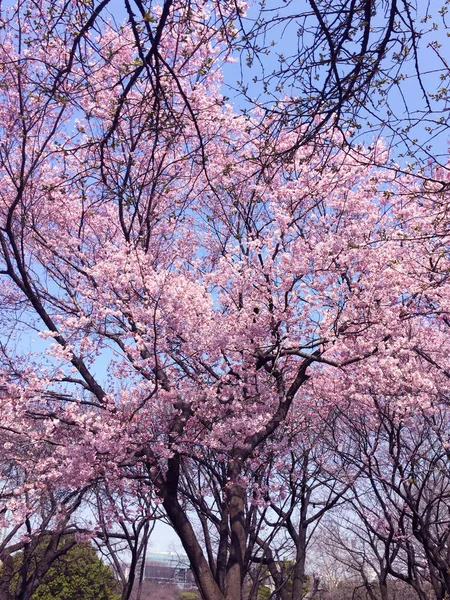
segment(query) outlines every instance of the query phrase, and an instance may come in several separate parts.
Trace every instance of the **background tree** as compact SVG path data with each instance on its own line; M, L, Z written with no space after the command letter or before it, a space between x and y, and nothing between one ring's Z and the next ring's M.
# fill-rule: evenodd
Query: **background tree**
M358 476L358 471L347 468L345 464L339 461L339 455L330 450L330 444L322 439L322 428L315 419L293 412L286 425L287 431L281 430L272 442L277 448L276 452L268 448L265 469L258 488L254 488L254 496L262 495L263 503L262 526L254 533L256 541L253 561L261 565L263 578L270 576L277 590L277 597L284 599L302 597L308 592L312 598L319 589L320 578L307 573L307 557L312 540L323 518L331 511L345 502L347 493ZM279 450L283 445L284 453Z
M117 585L112 572L98 557L92 545L88 542L80 543L74 543L73 537L70 548L56 558L31 596L31 600L117 600L120 596L116 593ZM13 559L20 564L24 558L23 553L17 553ZM18 585L15 577L9 585L13 590ZM41 554L44 550L45 537L41 541ZM63 541L63 545L68 547L67 541ZM11 598L20 597L12 594Z
M419 411L405 411L385 400L377 402L376 422L371 419L352 424L348 435L358 441L359 452L355 450L349 456L349 460L359 460L364 466L361 476L354 485L351 500L329 525L326 548L334 548L333 556L349 568L359 573L363 584L374 597L389 598L391 593L389 587L393 577L411 586L418 598L445 598L445 577L439 576L439 555L442 567L447 562L447 491L446 450L441 446L442 432L448 430L446 406L436 407L431 415ZM380 591L373 590L375 573Z
M121 589L121 600L128 600L135 590L135 597L139 600L144 578L145 565L150 538L158 517L158 508L154 501L153 495L150 490L143 491L140 485L119 495L110 493L107 485L98 485L96 494L91 506L95 521L99 525L94 540L101 554L111 565Z
M22 479L22 495L16 499L18 492L16 488L13 496L5 499L11 511L11 520L5 523L10 523L0 543L0 558L2 565L0 576L0 599L5 600L29 600L55 562L72 548L74 541L73 533L78 531L76 515L86 491L49 491L44 495L42 486L38 497L32 498L33 494L26 491L26 484ZM22 520L19 515L24 509L22 505L26 503L26 517ZM11 589L11 580L15 583ZM17 513L13 512L17 506Z

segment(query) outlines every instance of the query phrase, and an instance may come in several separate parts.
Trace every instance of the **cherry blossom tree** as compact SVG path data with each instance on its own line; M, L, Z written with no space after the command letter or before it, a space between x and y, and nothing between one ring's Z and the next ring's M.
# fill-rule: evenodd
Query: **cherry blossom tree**
M205 600L241 600L252 538L246 516L253 500L249 485L266 457L286 456L288 436L277 436L292 417L310 414L322 418L351 401L355 412L373 407L372 389L396 389L401 402L427 406L447 391L446 274L445 173L430 172L426 187L411 176L395 179L391 171L373 167L389 159L382 143L354 151L346 146L346 133L329 132L298 146L298 130L283 130L271 142L259 133L272 117L260 109L241 115L223 98L218 57L228 54L225 16L231 22L242 9L237 5L165 4L136 15L127 3L128 24L117 27L101 18L101 8L78 2L62 7L45 3L21 3L5 13L0 48L3 83L0 89L1 183L0 197L1 397L2 453L29 473L27 483L36 495L45 488L81 489L98 484L119 497L141 486L155 494L183 545ZM225 522L220 571L213 571L185 506L183 469L187 463L200 465L203 457L220 466ZM17 487L18 514L25 519L29 509ZM269 160L295 147L284 162Z

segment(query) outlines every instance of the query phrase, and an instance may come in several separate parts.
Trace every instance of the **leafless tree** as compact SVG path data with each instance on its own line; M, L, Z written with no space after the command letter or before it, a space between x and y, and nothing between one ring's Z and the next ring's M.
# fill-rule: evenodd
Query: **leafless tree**
M98 486L90 507L95 516L95 520L100 524L94 539L100 552L112 566L121 587L121 600L128 600L132 595L137 600L141 600L144 577L145 564L149 542L158 517L158 509L151 490L141 488L137 486L132 496L128 493L117 494L108 489L107 484L103 483Z
M367 427L361 422L352 425L352 436L358 439L359 454L354 453L350 460L359 460L364 466L364 472L354 487L352 497L339 519L339 527L330 527L330 534L336 546L344 554L336 554L342 562L359 573L367 587L371 585L369 571L378 582L382 598L388 598L388 580L393 577L410 585L421 600L426 600L432 588L435 600L443 600L448 594L449 520L448 513L450 486L447 454L448 410L445 406L438 407L430 414L400 408L385 399L376 401L378 428Z

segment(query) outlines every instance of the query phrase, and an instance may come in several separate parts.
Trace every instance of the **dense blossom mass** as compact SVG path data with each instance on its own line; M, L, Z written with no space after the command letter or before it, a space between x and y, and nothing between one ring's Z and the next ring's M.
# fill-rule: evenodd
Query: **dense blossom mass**
M183 520L178 486L182 466L208 457L227 473L222 492L233 536L228 552L226 598L238 598L232 573L241 567L247 541L239 526L246 502L264 506L268 493L281 494L285 483L269 478L264 489L251 475L268 463L284 466L297 433L318 426L338 410L374 421L380 404L392 406L404 416L421 409L431 415L448 395L449 360L448 209L447 172L400 175L385 165L389 154L380 140L368 147L349 148L345 134L332 130L290 152L299 133L291 130L270 138L270 118L260 109L242 115L222 96L220 63L227 35L233 35L234 6L222 2L219 9L230 12L228 27L205 28L217 7L159 8L138 17L139 33L147 31L149 46L136 50L134 27L109 24L81 33L88 4L76 3L59 16L53 3L37 3L4 12L0 46L0 245L1 354L0 358L1 460L9 468L0 502L1 523L23 523L40 496L50 490L74 491L102 484L115 494L132 494L144 485L164 508L183 543L208 599L220 598L188 520ZM348 481L357 475L349 466Z

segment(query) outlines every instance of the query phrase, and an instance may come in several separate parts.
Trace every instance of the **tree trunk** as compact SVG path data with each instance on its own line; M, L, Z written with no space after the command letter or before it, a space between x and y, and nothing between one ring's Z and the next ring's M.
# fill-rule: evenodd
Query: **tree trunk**
M229 470L229 478L230 482L227 488L227 496L229 511L231 538L230 549L225 584L225 596L226 600L242 600L242 591L245 571L244 566L244 561L246 552L247 538L247 531L245 515L246 497L246 492L244 488L237 483L241 468L237 461L233 460L230 465Z
M296 558L296 562L294 566L293 575L292 600L302 600L305 582L305 565L306 557L307 529L305 521L306 521L306 510L304 515L301 515L301 521L299 529L299 535L297 541Z
M10 600L10 595L9 590L11 578L13 577L14 573L14 566L13 559L11 555L6 553L1 556L2 569L0 577L0 600Z
M165 510L175 531L179 537L185 551L189 559L191 568L197 584L202 596L205 600L224 600L224 596L215 581L208 564L204 556L192 526L175 496L170 495L166 495L163 504Z

